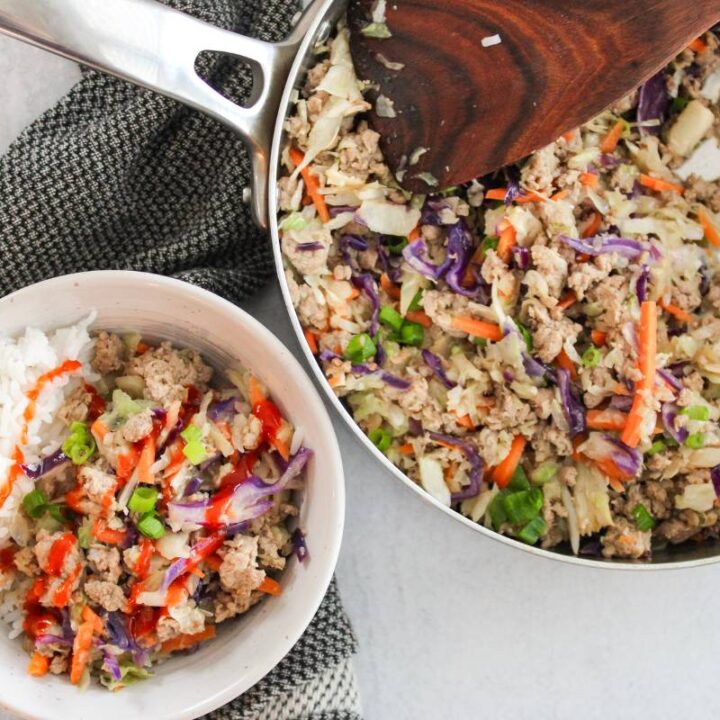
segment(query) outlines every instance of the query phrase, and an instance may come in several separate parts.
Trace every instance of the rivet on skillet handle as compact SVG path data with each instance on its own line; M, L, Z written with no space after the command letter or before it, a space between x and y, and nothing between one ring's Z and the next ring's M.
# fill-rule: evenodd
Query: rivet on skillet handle
M252 155L253 171L251 199L254 218L263 229L268 227L267 193L270 144L282 91L299 45L312 22L314 13L323 0L316 0L301 18L288 39L281 43L271 44L223 30L160 4L154 0L0 0L0 32L174 98L215 118L237 131L245 140ZM194 68L196 57L203 51L227 52L247 60L254 71L254 89L247 108L238 106L214 90L197 75Z

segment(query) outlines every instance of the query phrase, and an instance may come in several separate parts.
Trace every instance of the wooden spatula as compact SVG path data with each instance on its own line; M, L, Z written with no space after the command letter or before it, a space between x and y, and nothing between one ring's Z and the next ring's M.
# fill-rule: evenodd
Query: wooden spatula
M391 36L384 39L367 35L385 34L383 26L367 29L376 0L350 0L348 13L352 53L359 77L376 85L370 98L381 96L381 115L371 113L371 124L382 136L382 148L389 164L395 170L416 159L401 176L406 189L428 193L436 179L438 188L459 184L518 160L590 119L651 76L700 34L720 20L720 0L386 0L386 24Z

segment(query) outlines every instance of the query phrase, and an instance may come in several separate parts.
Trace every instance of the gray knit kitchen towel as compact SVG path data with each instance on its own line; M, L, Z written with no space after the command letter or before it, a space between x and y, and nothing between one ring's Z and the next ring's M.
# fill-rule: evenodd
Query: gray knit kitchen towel
M78 271L102 269L130 269L173 275L236 301L258 290L274 272L268 240L254 225L241 197L251 172L245 148L237 136L214 121L171 100L92 71L85 71L82 80L56 105L25 130L0 161L0 293L6 293L42 279ZM214 720L359 720L359 700L350 660L357 643L333 583L309 628L285 659L264 679L239 698L208 716ZM168 4L222 27L271 41L285 37L297 8L294 0L168 0ZM201 57L198 70L217 90L240 103L250 92L251 78L241 65L227 58Z

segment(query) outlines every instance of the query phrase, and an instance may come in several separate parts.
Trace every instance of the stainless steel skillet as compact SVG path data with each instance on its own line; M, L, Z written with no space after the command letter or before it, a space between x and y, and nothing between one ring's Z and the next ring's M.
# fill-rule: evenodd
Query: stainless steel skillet
M224 31L149 0L0 0L0 32L117 76L180 101L211 116L237 131L245 139L253 161L252 187L248 188L246 202L250 202L256 222L271 233L279 280L294 330L320 385L359 440L390 472L428 502L474 531L532 554L588 566L633 569L692 567L720 561L719 548L715 545L690 545L656 553L651 563L602 561L530 547L486 529L435 501L373 446L332 391L307 346L285 280L277 226L277 185L281 150L284 144L283 123L292 108L293 91L302 85L306 71L313 63L312 46L325 39L346 8L347 0L315 0L303 14L289 38L282 43L272 44ZM210 87L194 71L195 60L202 51L217 51L238 56L250 63L254 74L254 91L246 107L237 106Z

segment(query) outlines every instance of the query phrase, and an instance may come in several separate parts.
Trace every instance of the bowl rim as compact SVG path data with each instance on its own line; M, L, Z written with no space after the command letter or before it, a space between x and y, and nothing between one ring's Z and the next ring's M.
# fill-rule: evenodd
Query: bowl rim
M292 629L287 630L273 652L269 652L266 661L249 670L239 680L233 680L218 689L208 690L208 695L180 713L172 716L173 720L191 720L214 710L245 693L271 672L287 655L305 632L315 616L327 592L337 565L344 530L346 506L345 476L338 439L327 409L314 384L310 380L300 361L286 345L257 319L234 303L201 287L176 278L133 270L92 270L57 276L21 288L0 298L0 311L18 298L59 289L69 289L82 283L95 282L127 282L133 286L150 283L202 303L216 305L215 309L241 318L245 327L249 329L255 342L274 348L283 353L293 385L299 388L315 421L324 425L323 433L327 435L329 453L323 455L323 464L333 469L327 472L334 478L334 493L326 499L325 512L331 512L335 519L329 523L329 538L326 561L309 593L309 598L302 608L296 608L297 618ZM11 693L4 698L0 692L0 709L30 720L43 720L47 714L29 714L15 705ZM61 711L57 718L66 717Z

